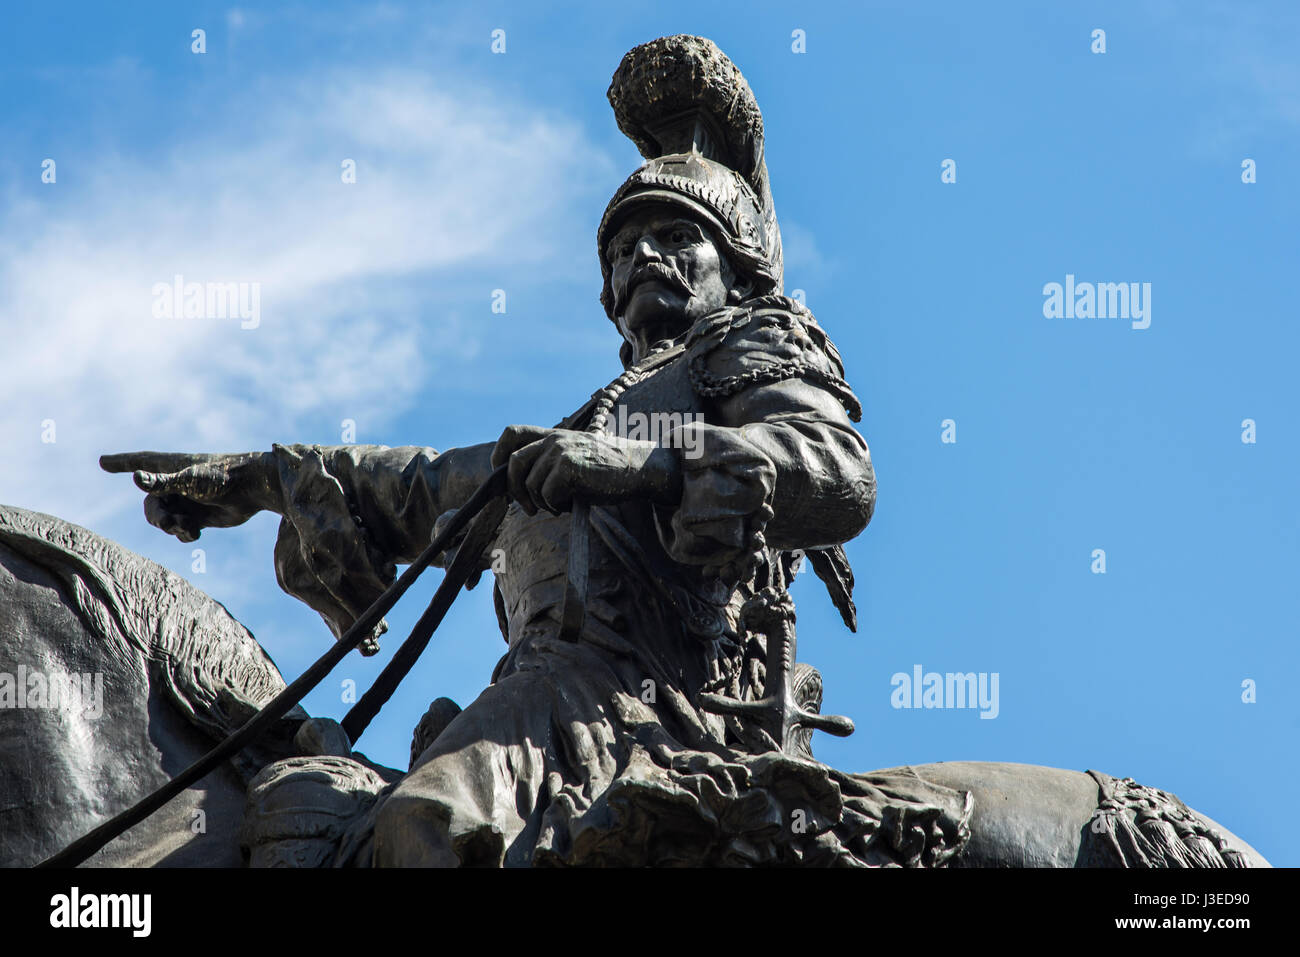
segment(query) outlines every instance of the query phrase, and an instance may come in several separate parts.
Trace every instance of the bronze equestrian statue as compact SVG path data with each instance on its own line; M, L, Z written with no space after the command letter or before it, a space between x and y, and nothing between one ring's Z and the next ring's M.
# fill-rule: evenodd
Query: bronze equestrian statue
M105 469L134 472L150 523L186 541L269 510L282 517L274 558L278 582L366 653L377 653L382 623L357 635L366 614L486 482L503 483L499 510L484 510L438 559L474 579L491 569L497 624L507 646L488 687L463 709L440 698L414 731L409 771L381 768L351 750L365 720L341 725L291 711L205 785L224 801L222 838L187 860L177 801L106 847L92 863L228 862L290 866L761 866L1266 866L1255 850L1167 794L1107 776L1020 765L950 763L849 775L812 757L811 732L851 733L849 719L820 713L822 675L796 658L794 607L787 590L799 562L808 560L849 628L856 627L852 572L842 546L868 527L877 483L866 443L853 426L862 413L834 344L806 307L782 294L782 254L758 106L740 71L707 39L677 35L636 47L623 58L608 92L619 125L647 160L614 194L596 231L606 314L618 331L623 372L554 427L510 426L494 441L462 448L290 445L242 455L123 454L104 457ZM76 596L97 613L70 614L56 602L11 634L8 658L73 647L90 668L97 650L137 674L142 702L167 683L177 657L121 627L149 616L108 612L158 588L180 597L204 651L184 673L212 676L125 717L78 757L77 790L59 794L64 824L41 818L36 795L57 785L21 777L23 743L4 738L0 788L28 795L24 813L0 812L0 833L16 864L34 863L124 806L187 762L167 756L101 800L81 780L166 722L178 753L188 737L224 738L284 688L277 672L245 631L184 582L94 536L40 515L0 512L0 611L33 607L33 588ZM68 746L45 726L39 748L56 757ZM217 642L247 663L222 672Z

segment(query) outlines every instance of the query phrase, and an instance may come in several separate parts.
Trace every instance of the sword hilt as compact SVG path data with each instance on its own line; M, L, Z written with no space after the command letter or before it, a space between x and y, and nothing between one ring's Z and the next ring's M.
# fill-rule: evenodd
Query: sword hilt
M755 627L766 636L766 653L764 693L761 698L744 700L711 693L701 693L696 701L701 710L720 715L730 715L753 723L777 749L787 753L796 752L795 733L798 729L819 730L842 737L852 734L855 728L852 720L844 716L824 714L801 705L796 699L793 684L793 672L796 650L794 605L788 595L768 586L749 600L741 611L744 625Z

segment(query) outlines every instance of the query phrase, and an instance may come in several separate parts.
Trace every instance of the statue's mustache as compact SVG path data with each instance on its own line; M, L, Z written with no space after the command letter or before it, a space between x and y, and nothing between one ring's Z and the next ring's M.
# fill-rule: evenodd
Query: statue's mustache
M694 293L689 282L681 272L670 264L656 262L647 264L639 268L631 275L616 299L616 311L620 312L637 286L644 282L651 280L661 281L688 297Z

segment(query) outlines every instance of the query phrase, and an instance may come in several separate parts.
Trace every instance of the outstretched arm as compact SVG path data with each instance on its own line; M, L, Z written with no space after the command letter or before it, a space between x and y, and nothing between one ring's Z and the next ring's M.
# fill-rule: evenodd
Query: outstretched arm
M365 531L368 545L383 561L399 564L410 563L424 550L439 514L461 506L489 475L493 443L439 451L427 447L343 446L325 447L298 445L277 448L276 455L283 508L275 510L296 524L310 524L310 516L303 513L336 510L339 497L352 523ZM329 485L337 485L338 496L330 496L331 489L304 484L320 470Z
M343 446L326 448L306 446L276 447L283 516L275 550L276 579L284 590L317 610L338 638L396 578L396 565L412 562L427 546L438 515L460 506L487 475L491 445L449 450L441 454L422 447ZM362 646L363 654L375 652L374 641Z
M438 515L463 503L490 471L492 443L441 452L421 447L276 445L271 452L224 455L143 452L104 456L100 465L110 472L133 471L137 486L146 491L145 512L150 523L186 542L197 539L203 528L237 526L261 510L271 511L283 516L275 549L275 568L281 588L319 612L337 638L394 579L397 564L412 561L427 544ZM362 649L373 651L373 641Z

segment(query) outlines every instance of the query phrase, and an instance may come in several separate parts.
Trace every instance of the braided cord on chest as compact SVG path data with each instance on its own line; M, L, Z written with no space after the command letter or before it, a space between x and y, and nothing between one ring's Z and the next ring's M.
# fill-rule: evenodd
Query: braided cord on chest
M861 421L862 411L861 404L843 379L816 366L804 359L793 359L748 370L736 375L716 376L706 368L706 355L697 355L692 359L689 370L692 385L700 395L711 398L730 396L759 383L780 381L791 378L802 378L826 388L838 398L852 421Z
M629 388L652 375L674 355L682 350L682 345L676 344L652 353L640 362L632 366L597 394L599 398L592 412L592 416L585 431L591 433L605 432L609 417L618 401Z

